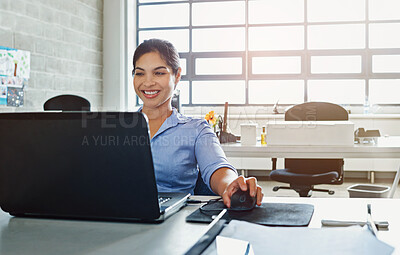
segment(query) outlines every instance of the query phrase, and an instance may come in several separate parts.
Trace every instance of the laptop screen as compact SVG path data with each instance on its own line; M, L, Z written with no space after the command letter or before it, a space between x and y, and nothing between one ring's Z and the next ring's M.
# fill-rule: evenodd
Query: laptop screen
M24 214L67 217L114 218L128 218L151 219L158 218L160 213L147 123L142 113L97 112L76 113L72 112L54 113L40 112L42 113L10 113L0 114L0 130L2 138L0 144L1 163L0 168L0 204L3 210L15 215Z

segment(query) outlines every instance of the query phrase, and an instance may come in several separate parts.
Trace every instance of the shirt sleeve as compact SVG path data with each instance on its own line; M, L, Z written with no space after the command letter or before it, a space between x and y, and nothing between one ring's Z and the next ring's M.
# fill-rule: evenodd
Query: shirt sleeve
M198 166L202 177L205 184L211 189L210 184L210 179L213 173L220 168L229 168L237 173L236 169L227 161L225 154L221 147L218 139L216 135L206 121L203 120L199 122L198 128L199 132L196 140L195 147L195 154Z

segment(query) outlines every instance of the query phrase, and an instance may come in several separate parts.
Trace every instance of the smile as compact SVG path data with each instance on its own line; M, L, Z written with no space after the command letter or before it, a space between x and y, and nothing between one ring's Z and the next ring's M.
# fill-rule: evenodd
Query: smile
M142 90L142 92L146 98L153 98L157 96L159 94L160 90Z

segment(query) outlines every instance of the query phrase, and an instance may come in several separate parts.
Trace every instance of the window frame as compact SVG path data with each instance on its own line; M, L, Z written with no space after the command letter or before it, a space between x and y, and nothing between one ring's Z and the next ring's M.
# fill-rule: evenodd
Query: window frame
M361 79L365 80L365 103L369 101L369 79L400 79L400 73L372 73L372 59L374 55L400 55L400 48L373 49L369 49L369 25L380 23L400 23L400 20L379 20L373 21L369 20L369 7L368 0L365 0L365 20L357 21L341 21L309 22L307 19L307 0L304 0L304 18L303 22L288 23L277 23L249 24L249 0L195 0L173 1L158 2L156 1L149 3L141 3L137 0L136 9L136 45L139 45L139 34L141 31L164 30L189 29L189 52L179 53L180 58L186 58L186 75L182 76L181 81L188 81L189 91L189 104L183 104L183 106L223 106L223 104L194 104L192 100L192 81L217 80L236 80L240 79L245 81L245 104L229 104L233 106L270 106L274 104L249 104L249 80L304 80L304 102L308 101L308 80L339 79ZM365 25L365 48L361 49L334 49L312 50L308 49L308 27L314 25L340 25L343 24L361 24ZM302 26L304 29L304 49L297 50L250 51L248 34L251 27L271 27L274 26ZM215 52L192 52L193 36L192 30L199 28L232 28L235 27L245 27L245 51ZM238 25L214 25L192 26L192 3L219 2L237 1L245 2L245 23ZM189 4L189 26L165 27L139 28L139 22L140 16L139 7L146 5L175 4L178 3L185 3ZM335 73L311 74L311 57L316 56L346 56L348 55L361 56L361 73ZM301 58L301 74L252 74L252 57L292 56ZM242 75L195 75L196 62L196 58L225 58L228 57L242 57ZM376 104L379 106L400 106L400 104ZM349 106L362 106L363 104L345 104ZM136 105L139 106L139 100L136 96ZM293 104L282 104L282 106L288 106Z

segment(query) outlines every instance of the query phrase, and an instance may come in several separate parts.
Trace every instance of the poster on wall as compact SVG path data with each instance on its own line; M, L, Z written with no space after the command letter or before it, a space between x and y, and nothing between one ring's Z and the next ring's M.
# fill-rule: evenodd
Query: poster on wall
M7 105L7 86L5 85L0 85L0 105Z
M18 107L19 107L23 106L24 100L24 93L23 88L18 87L8 86L7 91L7 106Z
M0 76L0 85L13 86L21 87L22 88L26 86L27 86L28 81L26 79L19 77L4 76Z
M9 76L20 77L25 79L29 79L30 75L30 51L24 51L10 48L0 47L0 75L5 76Z
M24 98L24 87L28 85L28 80L30 76L30 52L28 51L19 50L0 46L0 105L5 105L9 106L18 107L23 106Z

